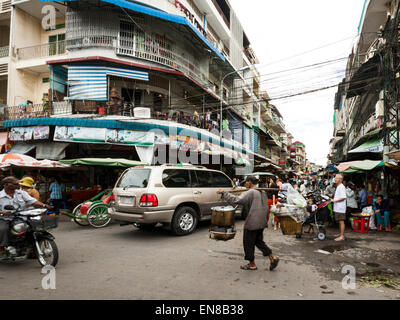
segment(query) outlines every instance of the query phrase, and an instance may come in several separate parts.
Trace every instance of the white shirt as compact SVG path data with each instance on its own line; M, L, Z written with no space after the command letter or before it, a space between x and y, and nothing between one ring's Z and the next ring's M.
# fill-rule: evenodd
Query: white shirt
M28 207L30 206L37 201L36 199L32 197L26 192L22 190L15 190L14 198L12 198L6 193L4 189L0 192L0 211L6 211L5 206L9 205L13 206L16 210L24 210Z
M354 208L358 208L358 204L355 198L355 193L351 188L347 188L346 190L346 194L347 200L346 198L347 203L347 207Z
M347 197L346 193L346 189L344 185L342 184L340 184L336 189L334 197L334 200L342 199L346 199ZM342 200L344 201L336 202L333 205L333 211L339 213L346 213L346 200Z

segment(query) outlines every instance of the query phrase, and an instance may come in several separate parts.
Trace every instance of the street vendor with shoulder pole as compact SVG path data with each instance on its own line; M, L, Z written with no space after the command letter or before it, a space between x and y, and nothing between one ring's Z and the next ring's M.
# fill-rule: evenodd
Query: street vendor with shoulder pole
M233 205L241 205L248 208L248 215L245 221L243 239L243 243L245 254L245 260L249 261L248 264L241 266L241 269L248 270L257 270L254 253L255 253L255 247L262 251L263 255L266 257L268 256L271 263L270 268L271 271L277 267L280 258L273 257L271 249L267 246L263 240L263 232L267 225L268 200L265 191L253 190L252 189L256 188L258 182L257 178L249 176L246 180L246 188L251 189L238 196L234 196L228 192L224 192L221 188L217 193L222 194L222 199Z

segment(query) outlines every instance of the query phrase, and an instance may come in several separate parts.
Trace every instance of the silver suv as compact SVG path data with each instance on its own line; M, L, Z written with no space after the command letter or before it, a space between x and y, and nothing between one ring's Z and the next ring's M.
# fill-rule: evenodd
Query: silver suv
M225 205L217 191L218 189L231 190L234 186L233 181L222 172L191 165L162 165L160 166L136 167L126 170L119 178L113 191L115 201L113 202L109 211L112 218L122 224L135 224L139 227L146 228L154 226L158 223L170 225L172 232L177 235L187 235L194 231L199 221L211 219L211 207ZM241 210L237 209L239 215Z

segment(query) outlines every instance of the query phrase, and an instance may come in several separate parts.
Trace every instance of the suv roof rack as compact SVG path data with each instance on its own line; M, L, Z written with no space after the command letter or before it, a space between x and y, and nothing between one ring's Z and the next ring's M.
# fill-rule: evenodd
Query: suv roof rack
M206 167L199 165L195 165L188 163L180 163L176 164L166 163L168 164L163 164L163 166L167 166L182 167L192 167L204 169L208 169Z

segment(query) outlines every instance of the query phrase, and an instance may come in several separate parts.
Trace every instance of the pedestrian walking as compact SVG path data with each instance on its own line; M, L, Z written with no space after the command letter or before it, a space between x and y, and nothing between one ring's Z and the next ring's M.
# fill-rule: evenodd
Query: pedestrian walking
M257 270L254 253L255 253L255 247L262 251L262 252L265 257L269 257L270 263L270 271L274 270L277 266L279 262L279 258L273 256L271 249L267 246L263 240L263 234L264 230L267 225L267 211L268 201L266 193L263 191L254 190L258 182L257 178L249 176L246 180L246 186L249 190L238 196L233 195L228 192L224 192L221 188L217 193L222 194L223 199L232 205L242 205L250 208L244 225L243 242L245 256L245 260L249 261L248 264L241 266L241 269L248 270Z
M61 205L62 207L63 197L63 192L65 191L64 186L63 184L60 184L59 179L55 177L51 178L51 183L49 187L49 191L51 192L50 197L50 199L55 209L55 213L58 215L60 211Z
M341 241L345 240L344 234L345 230L346 210L346 200L347 196L346 193L346 189L342 182L343 182L343 176L339 174L335 176L335 182L336 188L333 201L332 200L335 219L339 224L340 229L340 233L335 239L335 241Z

